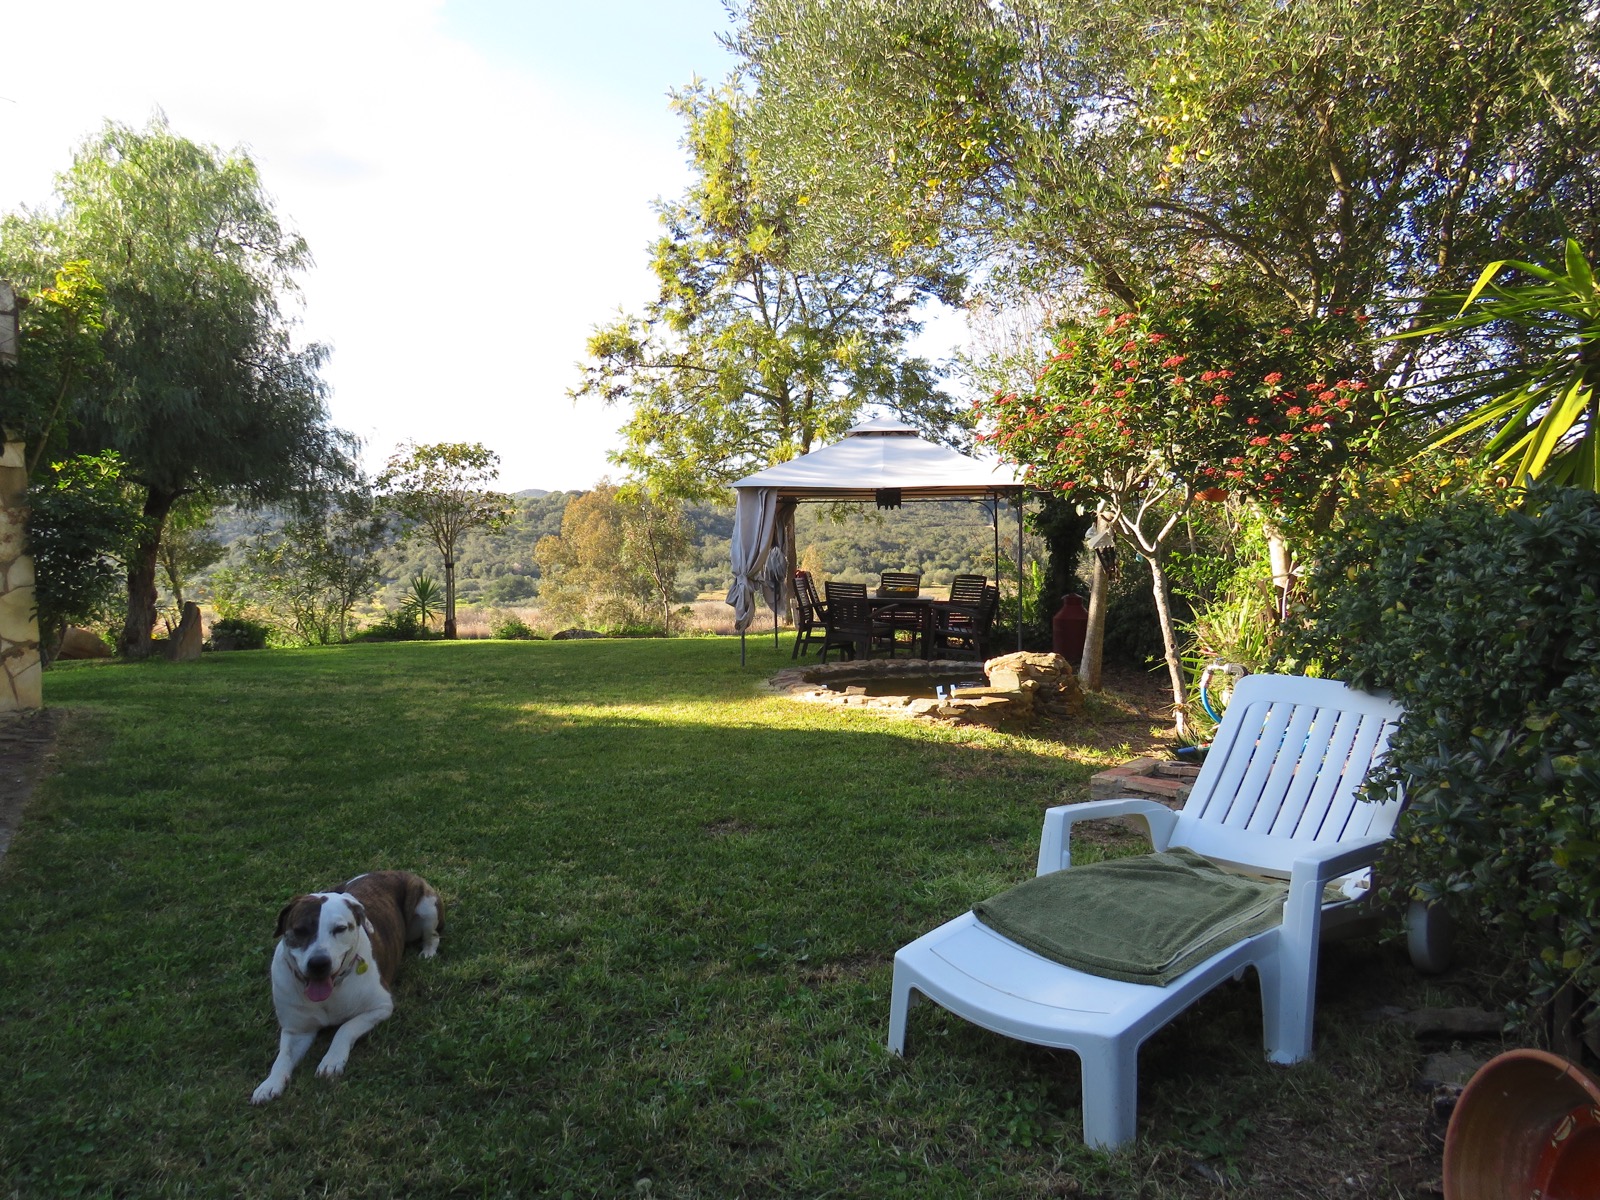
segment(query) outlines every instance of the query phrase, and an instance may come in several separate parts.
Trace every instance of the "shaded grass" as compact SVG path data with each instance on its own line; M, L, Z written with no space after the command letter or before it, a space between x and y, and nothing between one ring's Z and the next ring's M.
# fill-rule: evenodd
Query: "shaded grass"
M1088 774L1124 757L1087 729L1081 740L938 729L769 697L759 683L786 659L754 639L747 669L728 640L402 644L209 656L197 665L92 666L51 672L47 699L71 714L58 772L35 799L0 873L0 1056L10 1076L0 1096L0 1189L13 1195L490 1196L987 1196L1188 1194L1195 1158L1250 1169L1247 1131L1290 1119L1333 1141L1405 1092L1406 1060L1388 1032L1338 1014L1369 1005L1394 956L1367 946L1347 974L1334 963L1318 1062L1287 1072L1261 1062L1259 1008L1250 986L1223 995L1157 1037L1142 1059L1141 1117L1153 1140L1114 1158L1081 1148L1076 1059L991 1036L925 1005L914 1017L911 1058L897 1061L882 1048L893 950L945 918L1031 873L1043 808L1086 795ZM291 895L383 866L421 871L446 899L446 930L440 958L406 963L394 1017L358 1045L344 1080L315 1080L316 1047L279 1101L259 1111L245 1102L274 1055L275 1029L266 980L275 912Z

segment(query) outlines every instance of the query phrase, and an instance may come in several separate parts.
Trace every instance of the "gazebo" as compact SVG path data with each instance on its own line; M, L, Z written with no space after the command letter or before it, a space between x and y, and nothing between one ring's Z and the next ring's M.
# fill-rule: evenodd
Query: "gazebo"
M737 500L731 546L733 583L727 596L742 638L754 617L756 594L762 594L775 614L791 586L793 508L800 502L874 502L886 508L908 501L965 499L993 501L998 541L998 502L1002 499L1018 499L1029 489L1014 467L974 458L920 437L914 427L883 417L854 426L836 443L741 479L734 484ZM1018 563L1022 552L1022 505L1017 503Z

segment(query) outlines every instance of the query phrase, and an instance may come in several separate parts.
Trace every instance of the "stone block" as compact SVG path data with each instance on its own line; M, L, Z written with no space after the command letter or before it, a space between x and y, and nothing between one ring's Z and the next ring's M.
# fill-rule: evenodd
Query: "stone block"
M76 627L70 626L63 632L61 645L56 657L63 660L112 658L113 650L106 642L92 632Z

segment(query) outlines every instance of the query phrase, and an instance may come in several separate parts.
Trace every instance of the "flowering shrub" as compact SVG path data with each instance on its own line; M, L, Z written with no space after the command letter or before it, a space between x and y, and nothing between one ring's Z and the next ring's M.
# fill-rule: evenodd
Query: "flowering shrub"
M993 430L985 436L1004 458L1024 465L1031 481L1085 501L1121 497L1161 480L1193 492L1215 487L1247 495L1285 518L1314 509L1362 447L1373 426L1374 405L1369 385L1354 366L1365 338L1363 317L1347 313L1262 327L1212 298L1195 301L1152 301L1138 312L1110 313L1062 328L1033 395L999 394L979 408Z

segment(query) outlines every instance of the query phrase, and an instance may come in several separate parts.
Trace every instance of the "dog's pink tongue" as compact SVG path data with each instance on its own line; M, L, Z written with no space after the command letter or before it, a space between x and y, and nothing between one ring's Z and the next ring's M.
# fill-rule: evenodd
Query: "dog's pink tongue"
M308 982L305 993L308 1000L319 1003L325 1001L331 996L333 989L332 982L327 980Z

